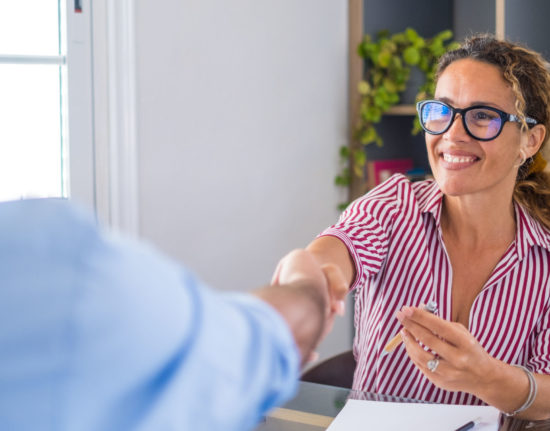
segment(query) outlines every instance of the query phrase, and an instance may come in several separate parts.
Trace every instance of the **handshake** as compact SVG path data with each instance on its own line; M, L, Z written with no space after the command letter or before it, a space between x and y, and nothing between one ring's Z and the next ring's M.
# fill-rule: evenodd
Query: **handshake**
M271 286L254 292L259 297L272 305L282 316L286 321L293 335L301 354L302 366L316 358L315 350L322 339L332 330L335 315L344 315L345 307L345 299L349 286L341 270L337 265L330 263L320 263L310 251L302 249L297 249L284 256L277 266L272 279Z

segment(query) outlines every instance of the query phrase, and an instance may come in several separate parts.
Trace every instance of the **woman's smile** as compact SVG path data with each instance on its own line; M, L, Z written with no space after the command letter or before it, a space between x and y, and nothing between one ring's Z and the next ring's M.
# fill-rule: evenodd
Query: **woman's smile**
M453 170L459 170L468 168L473 165L480 160L477 156L460 152L454 152L442 151L439 156L441 161L441 166L446 169Z

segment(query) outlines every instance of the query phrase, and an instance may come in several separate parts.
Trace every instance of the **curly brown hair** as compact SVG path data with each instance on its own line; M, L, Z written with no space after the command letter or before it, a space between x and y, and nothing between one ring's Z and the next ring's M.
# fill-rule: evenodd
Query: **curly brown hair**
M501 70L503 77L511 86L516 98L515 105L517 112L522 120L522 129L529 127L523 118L528 117L534 118L546 128L546 136L538 153L520 166L514 191L514 199L529 211L531 215L543 224L546 228L550 230L550 175L543 171L544 164L541 152L550 138L550 73L546 62L540 54L518 44L503 40L498 40L493 35L483 34L470 37L457 49L444 54L440 59L436 76L436 81L448 66L455 61L467 58L487 63L497 67Z

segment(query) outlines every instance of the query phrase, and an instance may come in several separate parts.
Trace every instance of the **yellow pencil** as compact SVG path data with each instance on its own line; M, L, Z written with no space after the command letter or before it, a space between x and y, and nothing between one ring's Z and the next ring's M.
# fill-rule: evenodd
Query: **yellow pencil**
M399 332L385 345L384 349L383 354L388 354L393 352L399 345L402 341L402 338ZM423 308L427 311L433 314L437 312L437 303L434 301L429 301Z

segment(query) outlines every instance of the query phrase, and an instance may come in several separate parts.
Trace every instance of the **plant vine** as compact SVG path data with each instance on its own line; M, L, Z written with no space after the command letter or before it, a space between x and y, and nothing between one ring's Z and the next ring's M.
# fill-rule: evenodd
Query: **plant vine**
M354 134L354 139L361 144L352 153L348 146L340 147L341 171L335 179L336 184L344 187L349 186L353 175L358 178L363 178L367 159L365 147L373 143L379 146L383 145L382 139L375 127L390 108L398 104L401 96L408 84L412 66L422 71L425 78L416 95L416 100L422 100L433 96L435 89L435 74L439 57L449 50L456 49L459 45L452 41L452 32L447 29L428 39L423 38L413 28L408 28L403 32L391 35L386 29L378 33L376 39L367 34L359 45L357 53L365 61L365 74L358 86L360 97L359 122ZM410 133L417 134L421 128L416 116Z

